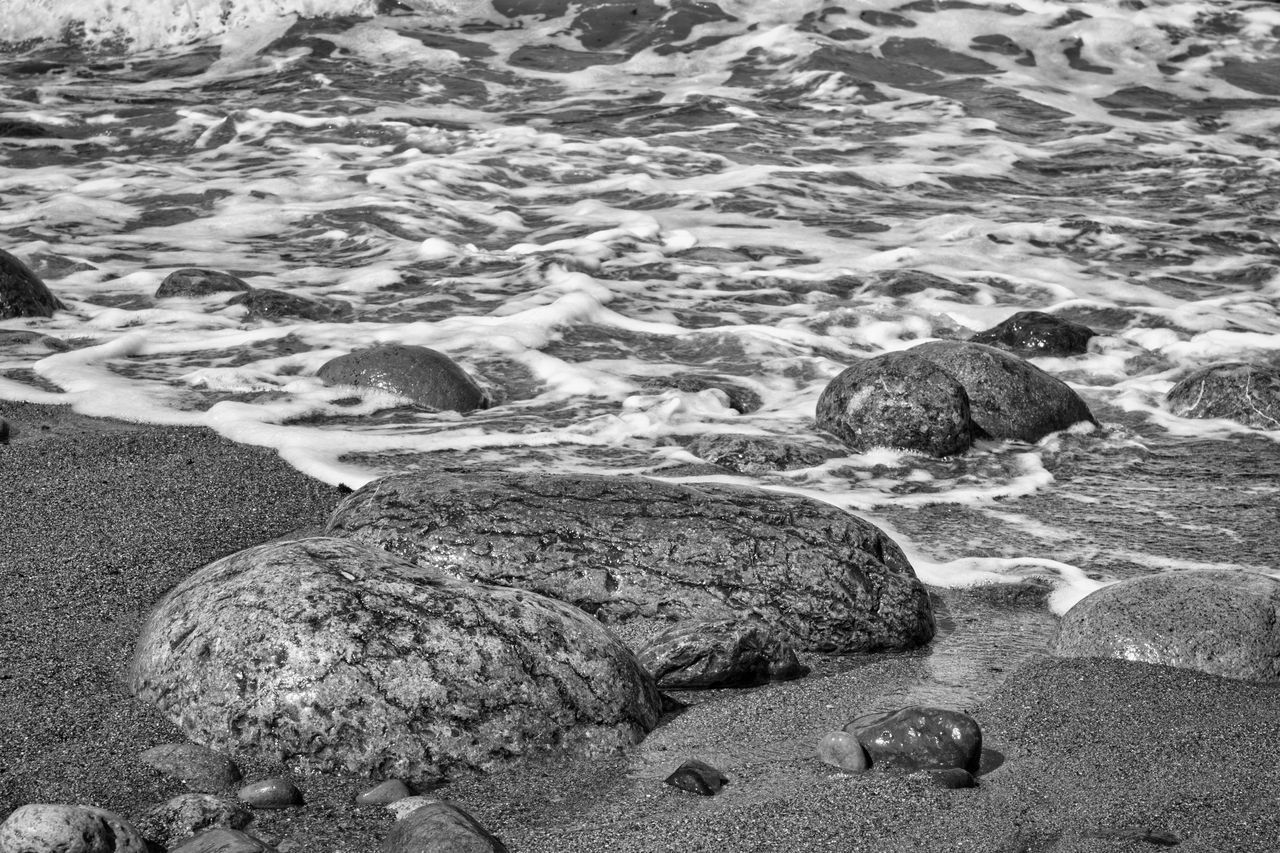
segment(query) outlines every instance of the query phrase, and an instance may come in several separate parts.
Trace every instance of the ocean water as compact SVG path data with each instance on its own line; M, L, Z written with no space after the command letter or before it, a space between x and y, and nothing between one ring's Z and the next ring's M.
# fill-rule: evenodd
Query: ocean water
M393 471L433 465L647 474L683 482L737 482L810 495L870 517L903 543L924 580L943 587L1033 579L1051 584L1057 613L1101 584L1134 574L1208 566L1279 569L1280 432L1172 416L1162 398L1189 371L1222 360L1280 364L1280 3L1212 0L866 0L859 2L532 0L6 0L0 41L0 246L26 260L69 307L52 318L0 320L0 330L33 329L65 343L0 342L0 396L152 423L208 426L234 441L270 447L308 475L353 487ZM687 447L705 433L747 433L818 444L813 408L826 383L853 360L936 338L964 338L1022 310L1051 311L1097 330L1086 355L1034 360L1081 393L1101 422L1031 443L985 442L963 456L939 461L887 450L836 457L816 466L749 476L710 472ZM384 394L324 386L314 374L328 359L378 342L426 345L452 355L501 402L471 415L422 411ZM155 299L162 278L184 266L226 270L257 286L326 301L327 319L251 318L227 297ZM744 413L725 390L760 402Z

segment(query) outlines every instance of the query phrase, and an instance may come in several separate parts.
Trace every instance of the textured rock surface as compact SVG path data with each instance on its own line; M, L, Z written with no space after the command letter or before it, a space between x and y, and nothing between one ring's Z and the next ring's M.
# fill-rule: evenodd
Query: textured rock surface
M809 669L801 664L787 638L768 625L748 620L696 620L682 623L663 632L644 646L637 654L640 663L653 674L660 687L672 689L697 689L717 687L752 686L772 681L790 680L807 674Z
M987 345L1006 350L1024 357L1043 356L1070 356L1087 352L1088 340L1096 334L1089 327L1038 311L1024 311L1015 314L993 327L975 334L969 338L969 342Z
M736 471L753 474L815 466L836 455L843 455L838 447L826 448L759 435L713 433L696 437L688 446L690 452L709 462Z
M0 850L4 853L148 853L146 843L133 825L118 815L96 807L60 804L28 804L15 809L0 826Z
M874 769L908 772L957 768L976 774L981 759L982 737L978 723L966 714L954 710L924 707L909 707L894 711L859 717L846 726L845 730L855 735L865 750Z
M196 833L212 828L242 829L251 822L252 816L247 810L230 800L203 793L190 793L176 796L163 803L154 806L139 816L135 824L139 832L147 839L167 848Z
M1087 406L1069 386L1032 364L1005 351L979 344L951 341L931 341L913 347L906 353L929 359L961 383L968 395L972 421L990 437L1031 442L1080 422L1096 423Z
M941 457L962 453L971 446L974 436L969 397L963 385L946 370L929 359L907 352L892 352L855 363L831 380L820 397L816 409L816 425L834 434L853 450L864 451L877 447L906 449Z
M301 770L347 770L372 776L424 780L487 769L542 747L582 752L606 750L633 742L657 723L659 698L653 681L621 643L587 615L567 605L526 592L458 581L354 541L318 538L268 544L234 554L192 573L157 606L143 626L129 680L137 697L153 703L192 738L236 752L283 759Z
M1076 604L1062 618L1054 645L1055 654L1066 657L1107 657L1193 669L1220 676L1266 682L1280 681L1280 580L1259 573L1233 570L1189 570L1135 577L1099 589Z
M698 759L687 759L663 782L679 789L704 796L711 796L719 792L724 785L728 783L728 777L718 769Z
M200 832L181 842L178 846L171 849L168 853L274 853L274 849L262 841L241 831L227 828L215 828Z
M301 791L289 780L279 777L270 777L243 786L237 793L239 800L255 808L266 809L283 809L302 805L304 801Z
M0 319L15 317L51 317L54 311L66 308L49 290L40 278L22 261L8 252L0 250Z
M446 802L433 802L412 811L396 822L384 840L382 850L386 853L506 853L507 849L502 841L488 831L465 810Z
M213 793L229 787L241 779L239 770L229 757L194 743L186 742L160 745L147 750L139 755L139 760L164 774L181 780L191 791Z
M471 376L445 354L425 347L400 345L384 345L357 351L332 359L321 367L316 375L328 384L375 388L412 399L417 404L435 409L465 412L488 407L490 401Z
M251 290L250 286L238 277L221 271L190 268L176 270L166 276L157 289L155 298L182 297L198 297L221 292L246 292Z
M384 547L421 564L463 577L527 589L571 603L614 625L640 619L679 620L753 617L786 631L800 648L840 652L917 647L932 638L934 627L928 596L898 546L873 525L830 505L799 497L734 486L685 486L637 477L524 473L466 474L427 472L393 476L368 484L346 498L331 515L328 531Z
M244 305L247 309L246 319L287 319L294 318L322 322L348 322L354 319L355 311L351 304L343 301L328 299L316 299L267 288L253 288L229 300L228 305Z
M1168 393L1166 399L1171 410L1179 416L1193 418L1226 418L1261 429L1280 429L1280 371L1268 367L1238 363L1226 363L1210 366L1195 372L1177 383Z

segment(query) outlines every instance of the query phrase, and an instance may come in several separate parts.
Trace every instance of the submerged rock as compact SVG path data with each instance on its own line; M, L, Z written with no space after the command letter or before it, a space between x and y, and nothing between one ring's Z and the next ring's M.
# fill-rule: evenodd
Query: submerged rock
M266 544L231 555L194 572L163 599L143 626L130 675L130 687L196 740L241 753L286 761L303 772L332 770L424 781L492 768L543 747L588 754L634 743L658 722L660 700L653 681L627 649L592 618L568 605L527 592L464 582L412 565L386 552L347 540L316 538Z
M818 447L768 436L741 434L710 433L696 437L687 447L690 452L711 463L736 471L753 474L815 466L843 452L839 449Z
M507 853L507 849L501 840L487 830L471 815L463 809L448 803L438 801L421 806L408 813L394 824L382 844L382 853Z
M115 813L91 806L59 804L28 804L15 809L0 826L0 851L18 853L148 853L147 843L131 823Z
M412 399L416 404L434 409L466 412L489 407L490 401L478 384L459 365L446 355L427 347L389 344L356 351L333 359L323 365L316 374L327 384L374 388Z
M1044 312L1034 311L1023 311L1013 315L990 329L976 333L969 338L970 343L983 344L1006 350L1023 357L1044 356L1068 356L1086 353L1089 339L1095 336L1095 332L1086 326L1066 320Z
M345 498L331 516L326 531L386 548L421 565L462 577L526 589L568 602L615 626L641 620L661 621L754 618L788 633L801 648L837 652L914 648L933 638L934 626L928 596L901 550L875 526L831 505L801 497L736 486L676 484L632 476L419 472L375 480Z
M711 621L700 620L682 623L660 634L645 645L637 654L640 663L653 674L662 689L701 689L717 687L742 687L798 678L808 673L809 669L801 664L787 638L771 627L755 621L728 619Z
M247 309L246 319L298 319L322 322L350 322L356 315L352 305L344 301L306 297L266 288L251 288L228 301L228 305L244 305Z
M1280 580L1260 573L1238 570L1209 569L1168 572L1128 579L1097 590L1073 606L1061 619L1053 651L1063 657L1106 657L1199 670L1216 675L1259 682L1280 682Z
M15 256L0 249L0 320L15 317L51 317L54 311L65 309L65 305L51 293L46 285L28 266Z
M855 735L865 750L874 769L904 772L958 768L973 773L978 772L982 750L982 734L978 724L971 716L952 710L917 706L860 717L845 726L845 730Z
M229 757L194 743L186 742L160 745L146 750L139 755L139 760L164 774L180 780L192 791L210 793L222 790L232 785L241 778L239 770Z
M1171 411L1180 416L1191 418L1226 418L1260 429L1280 429L1280 372L1270 367L1240 363L1223 363L1201 369L1183 379L1169 391L1166 398Z
M161 804L155 805L142 814L136 822L136 827L145 838L167 848L196 833L211 828L224 828L240 830L251 822L252 816L247 810L232 801L204 793L190 793L176 796Z
M685 791L705 796L711 796L719 792L724 785L729 781L728 777L716 768L700 760L691 758L687 760L663 781L667 784Z
M235 276L221 271L189 268L172 271L161 283L155 294L155 298L186 297L199 297L222 292L247 292L252 289L247 283Z

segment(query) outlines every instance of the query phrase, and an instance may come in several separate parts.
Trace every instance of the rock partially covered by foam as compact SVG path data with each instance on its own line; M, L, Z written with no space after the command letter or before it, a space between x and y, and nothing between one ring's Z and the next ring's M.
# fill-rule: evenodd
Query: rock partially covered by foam
M63 303L56 298L40 278L21 260L4 250L0 250L0 320L15 317L51 317L54 311L65 309Z
M28 804L15 809L0 826L0 851L22 853L148 853L148 847L141 835L131 823L115 813L91 806L59 804Z
M228 305L243 305L247 310L245 318L251 320L299 319L320 322L351 322L355 317L355 308L349 303L341 300L314 298L267 288L251 288L229 300Z
M333 359L323 365L317 374L327 384L379 389L411 399L419 405L434 409L466 412L489 407L490 400L472 377L447 355L426 347L406 345L387 344L356 351Z
M916 771L957 768L973 773L978 772L982 750L982 733L978 722L963 712L948 709L914 706L893 711L868 715L854 719L844 730L854 734L868 755L872 769L911 773Z
M1198 370L1177 383L1168 393L1166 398L1171 411L1180 416L1191 418L1226 418L1260 429L1280 429L1280 371L1265 366L1234 362L1214 365Z
M660 699L652 679L623 645L592 618L571 606L528 592L465 582L412 565L386 552L347 540L316 538L258 546L221 559L193 573L162 600L142 627L129 682L137 697L153 704L193 739L241 754L285 761L301 771L347 771L375 776L427 781L488 769L543 747L587 754L634 743L657 723Z
M640 663L654 675L660 687L671 689L701 689L717 687L742 687L798 678L808 673L808 668L802 665L788 639L775 629L753 620L700 620L682 623L661 633L642 648L637 655Z
M801 497L727 485L681 485L638 477L531 473L421 472L391 476L368 484L342 500L329 520L327 531L386 548L420 564L462 577L535 591L576 605L614 626L627 624L629 635L643 642L662 628L644 632L640 625L685 620L756 618L787 633L801 648L842 653L917 647L933 637L934 625L928 596L899 547L873 525L831 505Z
M452 804L436 801L415 809L396 821L383 842L382 850L386 853L507 853L507 849L501 840L490 832L466 811Z
M709 433L694 438L688 446L689 451L707 461L735 471L754 474L815 466L834 456L843 455L838 446L820 447L768 436L741 434Z
M1044 356L1068 356L1086 353L1089 339L1095 336L1093 330L1084 325L1066 320L1044 312L1034 311L1025 311L1016 313L990 329L976 333L969 338L969 342L988 345L1009 351L1023 357Z
M222 292L247 292L251 290L250 286L238 277L222 271L193 268L185 268L171 272L160 284L155 294L155 298L188 297L199 297Z
M1161 573L1129 579L1099 589L1077 603L1062 618L1054 645L1055 654L1066 657L1104 657L1193 669L1220 676L1262 682L1280 682L1280 580L1252 571L1208 569Z

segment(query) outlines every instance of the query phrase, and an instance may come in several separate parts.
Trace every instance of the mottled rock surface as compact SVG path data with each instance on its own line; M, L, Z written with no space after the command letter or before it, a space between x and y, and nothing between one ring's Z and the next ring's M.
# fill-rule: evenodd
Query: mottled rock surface
M350 540L316 538L266 544L223 558L189 575L156 607L142 628L129 681L136 696L153 704L192 738L240 754L282 758L301 771L345 770L380 777L427 781L490 768L544 747L581 753L608 750L634 742L657 723L659 698L654 682L625 647L595 620L572 607L531 593L460 581Z
M671 689L698 689L718 687L743 687L803 677L810 670L801 664L787 637L768 625L749 620L726 619L722 620L696 620L679 624L657 635L636 654L640 663L653 674L660 687Z
M383 853L506 853L507 849L501 840L487 830L471 815L463 809L445 802L433 802L413 810L395 823L384 840L382 847Z
M51 317L54 311L65 309L63 303L54 296L43 282L24 262L4 250L0 250L0 319L15 317Z
M474 379L447 355L426 347L390 344L356 351L333 359L323 365L316 374L326 383L332 385L349 385L382 390L411 399L419 405L435 409L465 412L489 407L490 401Z
M243 305L247 308L246 319L299 319L320 322L349 322L355 318L355 310L350 303L338 300L312 298L267 288L253 288L229 300L228 305Z
M168 853L274 853L274 849L261 840L239 830L221 827L202 831L184 840L177 846L171 849Z
M1166 398L1171 411L1180 416L1191 418L1226 418L1260 429L1280 429L1280 372L1270 367L1240 363L1224 363L1203 368L1184 378L1169 391Z
M229 800L204 793L191 793L176 796L149 809L138 817L135 823L138 830L145 838L167 848L203 830L214 828L242 829L251 822L252 816L246 809Z
M160 745L146 750L138 756L140 761L166 775L180 780L192 791L210 793L220 791L231 786L241 779L239 770L231 759L227 756L194 743L186 742Z
M917 647L932 638L934 627L928 596L899 547L873 525L835 507L809 499L743 487L716 485L686 486L638 477L525 473L477 473L421 472L388 477L368 484L345 498L330 517L328 532L380 546L420 564L459 576L533 591L564 600L616 626L635 620L669 621L752 617L788 632L799 648L838 652Z
M865 750L874 769L904 772L958 768L975 774L979 768L982 750L982 734L978 723L966 714L954 710L925 707L909 707L894 711L863 716L849 723L844 729L855 735Z
M186 268L173 271L161 282L155 294L155 298L184 297L199 297L222 292L247 292L251 290L250 286L238 277L222 271L191 268Z
M1280 682L1280 580L1257 572L1207 569L1169 572L1128 579L1099 589L1077 603L1062 618L1054 644L1054 653L1066 657L1107 657L1200 670L1215 675L1261 682Z
M826 448L767 436L740 434L711 433L696 437L687 447L690 452L711 463L743 473L753 474L815 466L841 453L838 447Z
M0 826L0 851L7 853L148 853L146 842L131 823L115 813L91 806L59 804L28 804L15 809Z
M1089 339L1095 336L1095 332L1085 325L1060 318L1048 313L1036 311L1026 311L1016 313L990 329L976 333L969 338L969 342L987 345L1006 350L1023 357L1046 356L1069 356L1086 353Z

